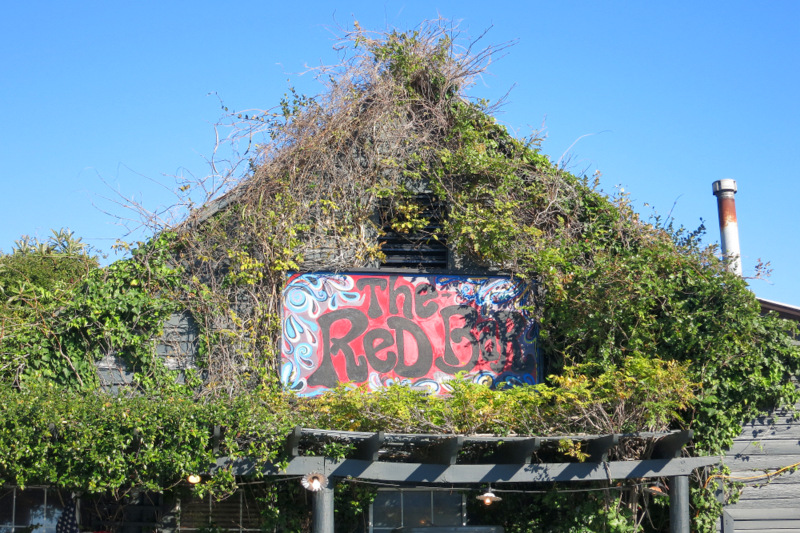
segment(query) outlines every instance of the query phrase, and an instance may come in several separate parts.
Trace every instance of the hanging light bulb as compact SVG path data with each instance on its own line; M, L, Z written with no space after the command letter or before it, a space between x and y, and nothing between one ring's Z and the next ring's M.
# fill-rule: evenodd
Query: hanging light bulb
M310 491L315 492L322 490L328 486L328 481L327 477L323 474L316 472L312 472L307 474L301 478L301 483L303 487Z
M491 487L489 487L486 492L476 497L476 499L483 501L484 504L488 506L495 502L503 500L502 498L496 495L491 491Z
M192 474L187 477L187 481L191 484L196 484L200 482L201 481L201 477L196 474Z

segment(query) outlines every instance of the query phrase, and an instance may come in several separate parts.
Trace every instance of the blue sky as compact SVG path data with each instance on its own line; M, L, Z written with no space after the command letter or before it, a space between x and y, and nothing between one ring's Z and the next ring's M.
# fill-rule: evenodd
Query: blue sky
M705 219L708 243L720 241L711 182L728 177L738 181L737 207L745 275L751 275L758 259L772 262L771 280L750 283L758 296L800 306L800 240L796 235L800 181L796 172L800 134L800 2L603 2L593 1L465 2L228 2L117 2L101 1L45 2L32 0L6 5L0 25L0 118L0 177L5 192L0 196L0 248L7 253L22 234L47 238L50 228L67 227L106 253L117 238L131 238L115 219L131 215L113 201L119 191L154 210L173 203L174 174L206 176L215 138L213 124L221 117L220 98L229 109L271 108L292 85L308 95L320 90L305 66L336 62L335 37L356 20L366 29L412 28L422 21L440 16L457 21L465 36L477 37L487 29L486 44L517 40L470 91L471 96L498 99L512 89L497 118L521 137L544 126L543 151L577 173L601 171L605 191L623 187L643 215L656 212L692 229Z

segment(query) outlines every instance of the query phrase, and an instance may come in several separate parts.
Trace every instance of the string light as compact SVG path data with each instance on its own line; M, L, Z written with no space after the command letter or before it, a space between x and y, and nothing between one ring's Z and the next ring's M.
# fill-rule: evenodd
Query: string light
M476 497L476 499L483 501L484 504L488 506L495 502L503 500L502 498L495 495L491 490L490 486L486 492Z
M307 474L301 478L301 485L308 490L313 492L317 492L327 487L328 485L328 481L327 477L323 474L316 472L312 472Z

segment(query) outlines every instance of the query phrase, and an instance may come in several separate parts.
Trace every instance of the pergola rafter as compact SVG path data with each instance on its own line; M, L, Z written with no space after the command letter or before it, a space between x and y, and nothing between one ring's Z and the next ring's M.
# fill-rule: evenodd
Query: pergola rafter
M604 435L526 436L507 436L423 434L335 431L295 427L284 441L285 462L260 465L251 460L220 458L211 470L228 467L234 475L302 476L316 471L329 479L342 478L378 482L423 485L470 485L514 483L568 483L668 477L670 484L670 522L672 532L689 532L688 477L694 469L716 464L719 460L715 457L681 457L682 449L692 438L692 431L622 433ZM314 498L314 532L333 532L333 489L324 487ZM320 455L322 444L335 441L347 445L350 451L342 458L331 458ZM638 458L630 460L608 460L620 446L641 451ZM571 451L566 453L560 445L566 442Z

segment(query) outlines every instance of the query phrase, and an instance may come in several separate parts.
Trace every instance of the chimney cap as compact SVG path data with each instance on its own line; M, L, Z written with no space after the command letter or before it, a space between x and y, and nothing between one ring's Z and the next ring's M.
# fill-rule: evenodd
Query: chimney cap
M715 181L712 185L713 193L715 195L722 192L730 192L737 193L737 185L735 180L731 179L723 179Z

